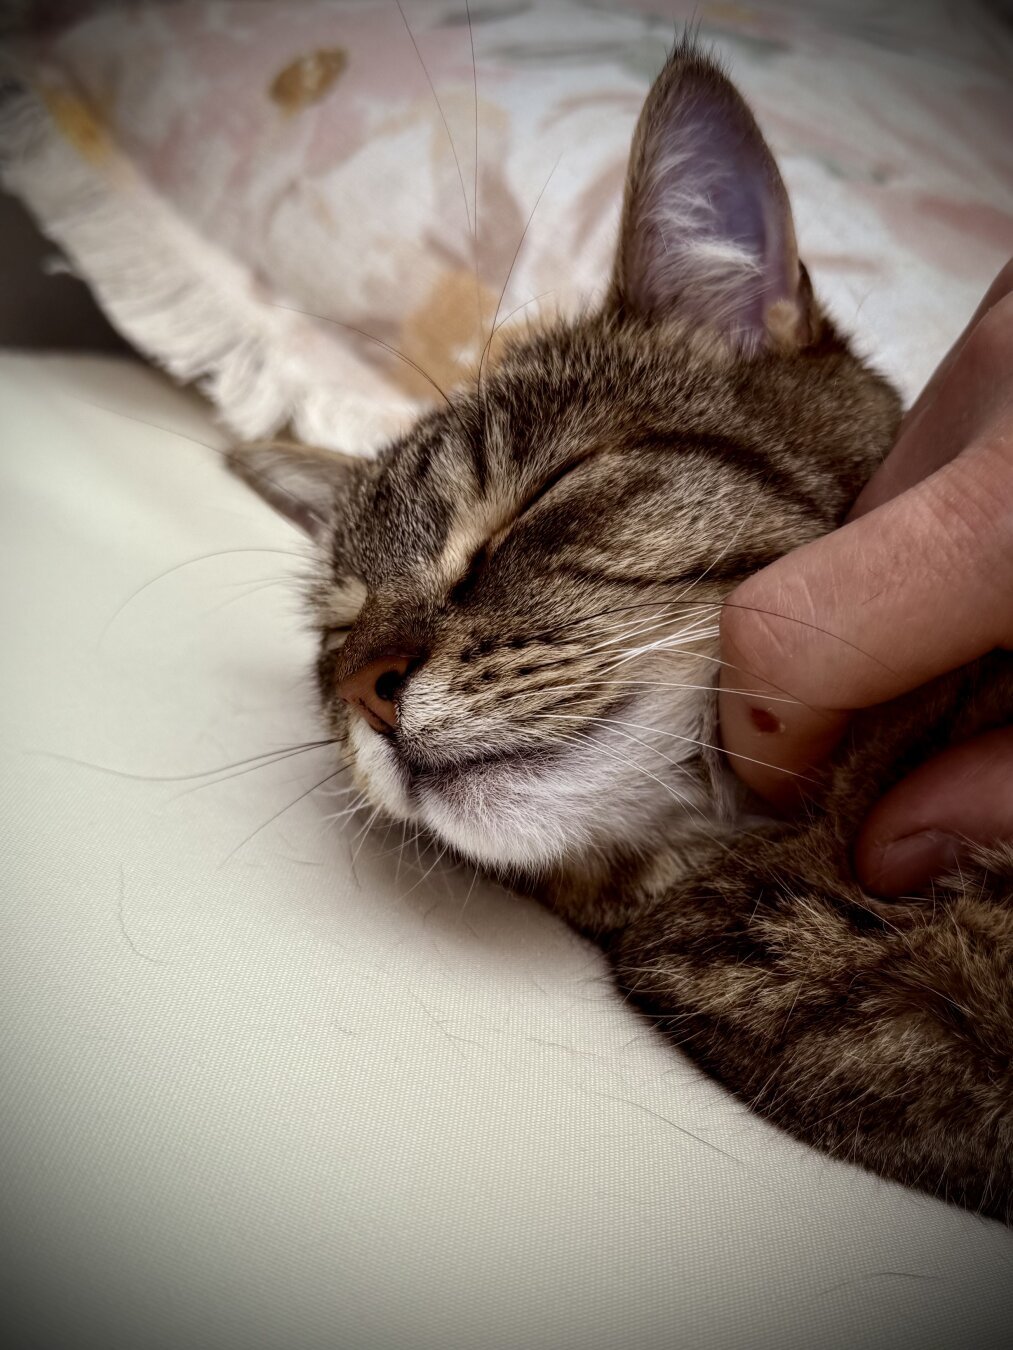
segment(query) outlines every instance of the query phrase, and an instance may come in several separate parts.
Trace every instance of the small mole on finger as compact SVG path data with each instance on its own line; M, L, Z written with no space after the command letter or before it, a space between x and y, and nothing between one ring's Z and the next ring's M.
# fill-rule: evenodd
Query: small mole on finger
M772 733L785 730L784 725L769 709L754 706L749 709L750 719L754 727L762 733Z

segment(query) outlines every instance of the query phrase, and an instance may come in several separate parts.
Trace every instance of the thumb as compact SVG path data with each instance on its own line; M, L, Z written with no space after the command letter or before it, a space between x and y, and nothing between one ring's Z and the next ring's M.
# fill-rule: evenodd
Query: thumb
M811 768L825 760L843 733L849 711L888 701L997 647L1013 646L1013 571L1004 563L1013 548L1013 448L998 437L984 439L913 487L831 533L797 549L748 579L731 594L722 611L722 675L719 713L723 745L741 778L774 805L787 810L796 803Z

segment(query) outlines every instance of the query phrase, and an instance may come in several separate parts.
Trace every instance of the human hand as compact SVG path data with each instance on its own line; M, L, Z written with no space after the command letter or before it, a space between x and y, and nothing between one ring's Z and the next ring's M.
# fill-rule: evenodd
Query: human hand
M723 744L739 776L762 797L786 813L798 804L800 776L826 759L843 735L851 711L887 701L996 648L1013 648L1013 259L994 281L973 317L903 421L896 446L864 488L843 527L784 556L733 591L721 620L723 668L719 710ZM1013 725L954 746L925 763L883 797L864 823L855 846L855 867L862 883L877 894L894 895L913 889L955 863L965 840L984 843L1013 838Z

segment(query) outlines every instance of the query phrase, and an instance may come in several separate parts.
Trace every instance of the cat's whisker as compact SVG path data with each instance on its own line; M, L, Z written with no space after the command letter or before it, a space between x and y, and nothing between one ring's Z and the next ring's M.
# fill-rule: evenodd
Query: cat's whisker
M121 419L133 422L161 432L210 451L218 456L228 465L231 451L218 445L192 436L178 430L96 402L69 394L64 396L73 401L93 408ZM306 504L292 493L282 483L272 482L272 491L279 492L293 500L303 512L307 510ZM263 481L262 476L254 471L248 464L245 471L251 480ZM298 554L292 553L291 556L302 557L309 561L310 553ZM269 550L279 552L283 550Z
M627 649L620 649L616 658L602 668L602 674L609 675L637 659L657 654L679 654L684 655L699 642L711 639L716 635L708 632L681 634L641 646ZM691 650L688 654L691 659L696 653Z
M736 602L723 601L722 608L740 609L799 625L844 645L893 674L899 674L894 668L873 653L827 628L792 615L751 605L741 605Z
M634 642L636 637L645 636L663 624L670 625L675 618L679 619L679 626L673 631L664 632L659 636L636 645L646 650L663 645L667 642L681 641L702 632L708 637L718 634L718 627L710 610L705 612L695 611L687 615L667 615L640 628L630 635L619 635L606 645L618 648L620 643ZM632 647L621 647L622 651L634 650Z
M389 852L398 854L398 864L395 876L395 885L398 878L403 857L405 850L413 844L416 844L426 830L426 826L421 826L415 834L407 838L407 827L410 822L405 821L403 829L401 846ZM385 853L379 856L387 856Z
M398 860L395 872L395 887L399 879L400 870L407 834L408 823L405 820L402 824L401 839L400 846L390 852L396 852L398 856ZM381 857L388 856L382 852Z
M322 818L323 824L334 824L344 820L362 811L369 804L361 792L358 799L350 805L337 812L325 814Z
M645 621L641 618L632 618L611 626L601 626L581 639L593 643L617 633L621 639L639 635L640 629L649 633L652 627L679 618L683 620L696 620L721 606L719 601L698 601L686 602L681 609L668 599L654 599L629 605L617 605L553 625L549 632L556 634L564 633L583 624L588 624L597 618L608 618L633 610L654 609L654 614ZM597 651L597 646L587 651ZM602 641L601 647L608 645Z
M305 753L314 748L321 747L308 746L279 755L266 762L256 763L208 781L186 788L172 798L173 802L191 794L235 779L268 767ZM350 761L346 760L340 767L349 767Z
M593 678L578 683L554 685L554 690L564 692L596 688L601 686L614 687L640 687L698 691L713 694L717 692L716 684L708 684L639 680L606 680ZM770 697L764 701L799 704L799 700L788 697ZM752 691L741 689L729 688L722 692L746 695Z
M603 638L580 653L587 656L613 648L620 654L634 649L619 646L648 635L663 625L670 625L677 617L683 624L676 633L665 632L652 643L642 644L637 650L648 650L653 646L659 646L673 639L684 640L713 626L710 615L701 611L683 615L671 613L655 615L646 623L638 623L632 627L627 624L619 625L614 631L604 630L595 635ZM606 671L613 666L605 666Z
M707 652L696 650L691 654L694 662L700 661L732 671L738 675L753 675L758 681L764 678L748 669ZM793 694L782 686L766 681L779 691L779 697L764 695L764 701L790 702L814 712L824 711ZM685 659L685 652L678 648L668 649L660 646L651 656L668 655ZM603 669L603 673L609 673L623 663L616 663ZM755 692L751 690L735 690L730 692L736 692L755 697Z
M478 208L479 168L479 111L477 67L474 38L474 30L470 8L470 0L465 0L465 7L468 24L473 76L473 113L474 119L473 136L474 140L473 151L473 234L477 242L479 217Z
M144 583L127 597L117 608L106 623L100 633L97 645L101 646L110 629L127 608L150 588L172 575L190 567L224 557L246 554L274 554L296 558L303 562L309 561L306 555L279 548L265 547L242 547L219 550L193 558L184 560L170 567Z
M268 589L279 586L292 587L292 578L275 578L248 585L247 589L227 598L209 610L209 614L217 613L229 606L258 594ZM247 583L227 583L237 587Z
M370 830L382 812L382 807L377 805L360 830L356 838L359 842L351 857L350 865L354 869L359 855L369 835Z
M494 314L490 334L483 349L479 362L478 379L480 384L486 362L497 327L497 323L504 298L519 256L538 207L548 187L562 157L561 153L549 173L535 201L515 250L503 284Z
M95 771L136 781L162 783L191 782L196 778L207 778L249 765L260 767L309 750L322 748L341 743L338 737L327 737L293 746L282 747L209 769L183 774L161 775L141 774L47 750L25 751L28 753L91 769Z
M756 758L728 750L721 746L660 728L613 718L603 718L577 714L551 713L551 717L569 721L573 720L585 724L598 724L606 727L615 726L631 727L675 740L760 765L766 768L775 768L787 776L811 783L818 781L809 775L788 770Z
M472 879L461 907L461 914L463 914L469 903L480 876L480 870L477 865L473 865L472 871L473 871Z
M357 795L356 800L344 807L340 811L325 814L322 818L325 822L331 822L342 819L361 810L366 803L366 799L364 795L360 790Z
M604 634L621 632L624 628L634 633L641 631L648 631L662 622L669 622L676 619L687 624L700 621L707 617L713 620L715 613L720 607L716 602L698 601L681 605L660 601L654 601L654 613L647 617L638 616L634 619L625 619L611 629L603 627L600 631Z
M221 582L217 584L217 589L225 590L260 584L264 585L273 584L279 584L292 585L292 574L284 574L270 577L253 578Z
M476 342L480 345L482 341L483 320L479 252L479 107L478 84L473 22L470 10L470 0L464 0L468 25L472 67L473 99L473 186L471 248L475 296L476 324Z
M707 641L717 636L719 631L716 625L701 619L673 632L667 632L651 640L632 646L619 646L620 643L631 641L631 638L621 637L606 645L615 648L612 663L602 668L606 673L641 655L645 655L657 650L668 650L678 647L684 647L696 641ZM632 637L647 636L643 630Z
M376 818L379 814L381 808L363 799L366 806L373 806L373 810L370 815L365 824L360 827L350 841L353 845L360 839L367 828L371 820Z
M718 636L719 630L716 625L705 626L701 625L682 630L675 634L668 635L653 642L629 649L621 649L619 657L603 668L603 673L608 674L635 659L656 652L666 652L686 647L694 643L712 640Z
M656 599L612 607L553 625L551 632L560 633L600 617L605 617L634 609L669 607L674 615L676 605L688 606L692 611L700 609L739 609L759 613L788 622L799 624L850 647L857 652L887 669L891 669L887 664L870 652L831 630L811 622L786 613L738 603L727 599L711 601L692 600L684 598L689 592L684 592L679 596L661 601Z
M603 746L592 737L573 728L568 734L560 734L558 739L584 747L589 747L611 759L648 777L660 786L682 806L687 805L686 799L678 791L641 765L609 747ZM539 720L552 720L556 715L550 714L537 715Z
M326 324L354 333L386 351L412 369L431 386L451 410L456 411L452 399L445 389L417 362L402 351L371 333L354 325L327 315L278 302L271 302L272 307L299 314Z
M598 618L610 618L621 613L648 608L658 609L659 607L675 605L672 599L656 599L635 602L623 605L616 605L556 623L551 626L551 631L558 633L591 621ZM696 607L709 602L696 601L686 603Z
M465 0L471 50L473 83L474 160L473 165L473 207L469 208L462 167L447 117L435 85L416 38L408 22L401 0L395 0L404 26L425 76L444 128L449 146L455 162L471 247L475 292L476 318L476 337L479 344L482 339L482 307L478 247L478 203L479 157L478 137L479 131L477 70L474 43L474 34L469 0ZM481 397L481 363L478 382Z
M537 294L516 306L497 322L492 333L493 337L506 326L513 317L531 305L556 292L553 288Z
M346 764L312 785L277 811L242 840L223 860L219 867L223 867L244 847L283 815L296 806L313 793L347 770L351 766Z
M595 638L601 637L605 639L588 648L588 654L636 637L650 631L662 623L670 622L674 618L693 618L694 614L685 615L676 610L663 609L645 623L638 620L631 623L625 621L611 629L603 629L591 636Z
M142 425L211 451L224 459L228 451L222 447L192 436L179 430L120 410L73 394L63 395L72 401L106 413L115 417Z
M436 858L417 880L402 897L404 899L424 884L424 883L437 867L448 851L450 845L445 845L437 854ZM422 865L420 858L419 863L420 869Z
M705 814L687 797L670 784L666 784L643 765L610 749L602 746L590 736L577 732L570 735L576 735L581 743L602 751L617 761L652 778L661 785L683 806L697 814L706 826L707 820ZM627 732L617 732L625 740L647 749L675 767L679 767L678 762ZM567 736L562 739L570 740L572 736Z
M626 739L642 747L674 767L685 772L684 764L671 756L667 755L657 747L627 731L617 732ZM706 814L699 805L692 801L689 797L681 798L687 808L695 814L705 826L709 827L710 823ZM707 829L708 834L717 842L716 837Z
M446 115L434 83L415 36L408 22L401 0L395 0L405 28L428 84L441 119L456 166L469 233L473 233L473 225L467 198L462 168ZM472 51L474 60L474 49Z
M747 525L751 522L758 507L764 499L769 483L769 478L758 487L749 510L744 515L737 528L722 550L700 575L693 579L681 594L675 600L680 601L700 585L731 552L741 537Z

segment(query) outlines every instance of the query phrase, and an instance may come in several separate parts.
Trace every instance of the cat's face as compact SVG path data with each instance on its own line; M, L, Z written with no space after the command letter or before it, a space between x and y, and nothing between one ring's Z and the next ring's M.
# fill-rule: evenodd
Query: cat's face
M393 819L414 821L460 853L487 866L529 873L599 854L651 851L683 822L714 811L713 715L721 599L739 578L834 524L889 441L897 408L890 390L851 356L813 304L797 261L783 188L747 109L714 68L686 50L674 54L648 99L635 139L612 292L601 314L552 327L509 346L494 368L370 462L264 445L236 452L235 468L318 541L322 566L310 600L321 643L317 679L328 725L346 746L367 797Z

